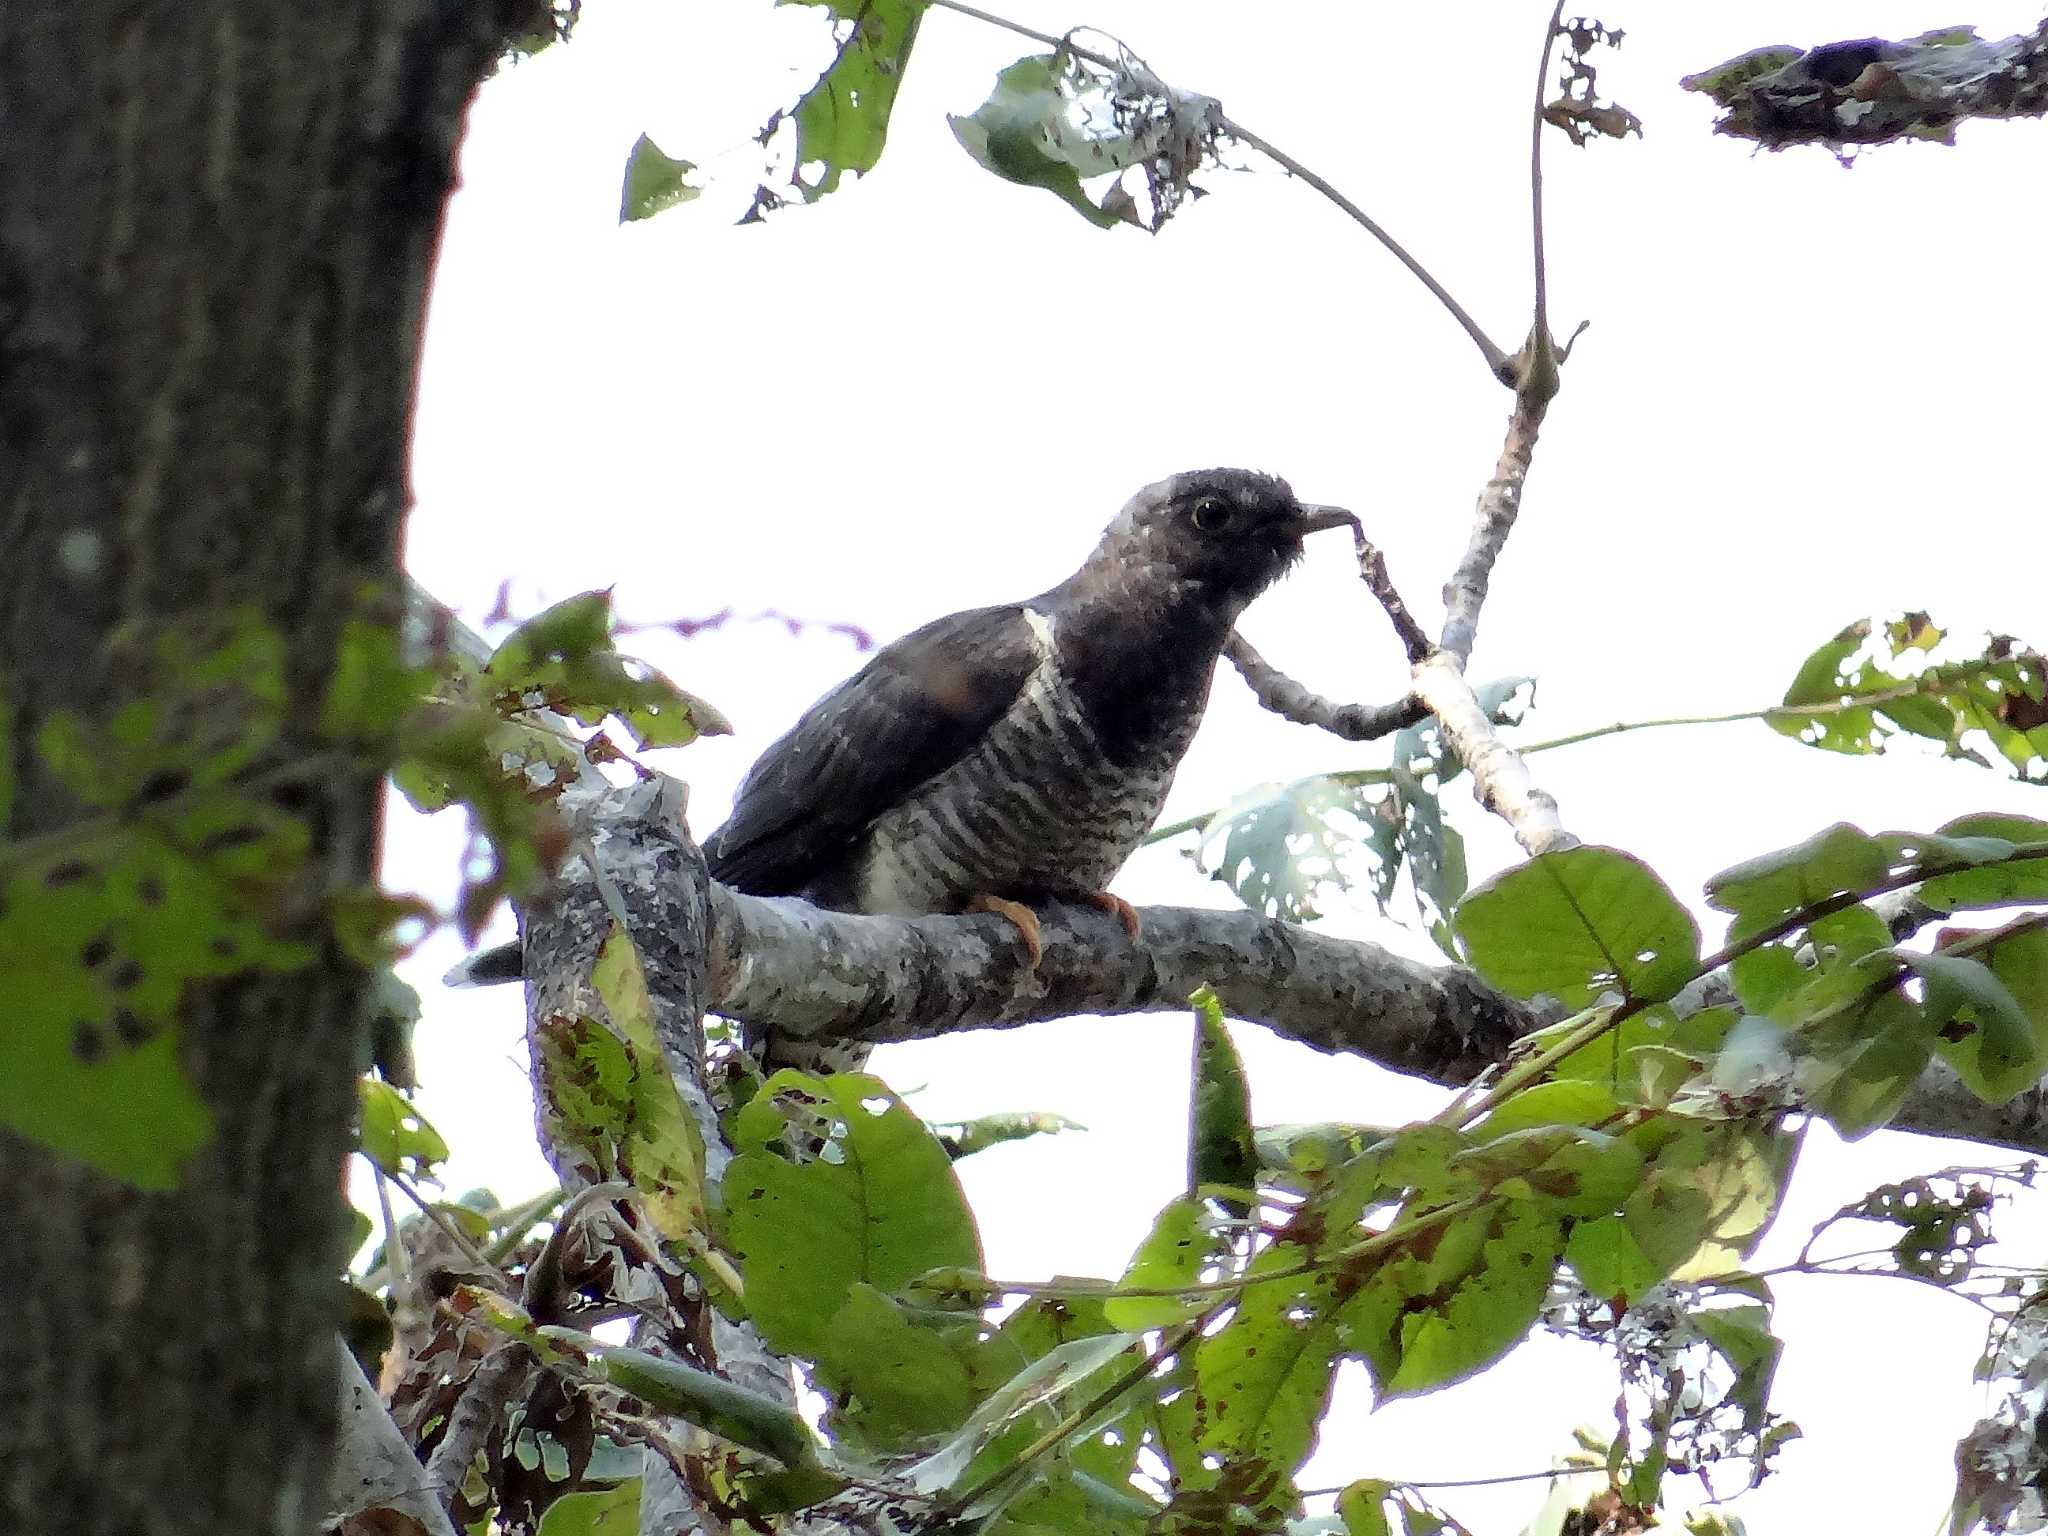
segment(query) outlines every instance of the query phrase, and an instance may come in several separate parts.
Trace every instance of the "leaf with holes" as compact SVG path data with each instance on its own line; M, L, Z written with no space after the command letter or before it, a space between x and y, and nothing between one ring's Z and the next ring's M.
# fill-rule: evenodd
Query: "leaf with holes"
M972 114L948 117L957 141L983 167L1007 182L1047 189L1099 228L1114 228L1121 220L1118 213L1097 205L1082 186L1082 175L1069 158L1054 147L1061 142L1056 129L1068 121L1069 97L1062 92L1053 54L1022 58L1001 71L989 99Z
M1233 1227L1209 1203L1189 1194L1169 1203L1159 1214L1150 1233L1139 1246L1118 1284L1118 1290L1155 1290L1165 1292L1222 1277L1233 1251ZM1214 1304L1214 1296L1196 1292L1188 1295L1116 1296L1103 1300L1105 1315L1118 1328L1133 1331L1162 1327L1189 1319Z
M1521 997L1549 993L1571 1008L1581 1007L1614 990L1634 999L1660 1001L1674 995L1697 970L1699 933L1690 915L1645 863L1614 848L1584 846L1540 856L1485 883L1460 904L1452 925L1470 963L1493 983Z
M2020 780L2048 783L2048 661L2009 636L1988 636L1978 653L1938 664L1928 657L1948 637L1922 613L1912 613L1881 625L1865 619L1848 626L1806 658L1789 687L1781 709L1765 717L1779 732L1824 750L1858 754L1885 752L1888 738L1901 732L1939 743L1945 755L1992 766L1971 740L1978 732Z
M1356 791L1334 778L1321 776L1285 785L1268 785L1252 790L1218 813L1202 831L1197 853L1216 878L1230 886L1248 908L1295 922L1317 917L1314 900L1319 888L1344 884L1340 862L1352 839L1336 822L1337 816L1357 816Z
M1990 1104L2001 1104L2038 1082L2048 1065L2048 1010L2041 1009L2043 944L2048 935L2036 929L2001 942L1992 953L2012 949L2001 969L1984 959L1935 952L1923 954L1901 949L1894 956L1924 982L1923 1014L1935 1030L1934 1049L1948 1061L1971 1091ZM2024 1004L2006 979L2007 974L2030 992L2036 1006Z
M821 1078L786 1069L773 1075L735 1119L737 1155L723 1177L724 1235L743 1260L748 1311L775 1348L812 1358L827 1347L831 1322L862 1282L891 1293L935 1267L955 1266L979 1272L982 1266L978 1237L951 1162L929 1129L878 1079L854 1073Z
M1196 1014L1189 1116L1189 1191L1218 1199L1225 1209L1241 1216L1247 1214L1258 1171L1246 1075L1215 993L1205 986L1190 998Z
M399 1092L387 1084L368 1077L359 1080L360 1114L358 1148L381 1172L416 1180L435 1177L437 1166L449 1156L449 1147L435 1128Z
M797 130L793 184L806 203L836 191L845 172L866 173L878 163L885 146L892 108L925 10L925 0L796 0L826 8L838 31L838 46L832 63L790 112Z
M1365 1358L1382 1400L1432 1390L1481 1371L1518 1343L1535 1320L1562 1250L1565 1228L1557 1213L1541 1205L1505 1199L1491 1202L1420 1234L1381 1260L1341 1310L1344 1346Z
M482 675L480 684L498 698L501 710L509 716L524 708L544 707L594 727L610 716L622 721L638 748L683 746L701 735L729 734L732 726L717 709L685 692L658 671L611 649L611 606L608 592L589 592L564 600L524 623L495 650Z
M1291 1475L1311 1450L1343 1348L1341 1272L1328 1268L1305 1276L1248 1285L1226 1325L1201 1339L1195 1350L1195 1440L1201 1451L1230 1460L1254 1460ZM1278 1244L1262 1253L1251 1267L1250 1278L1298 1266L1299 1251Z

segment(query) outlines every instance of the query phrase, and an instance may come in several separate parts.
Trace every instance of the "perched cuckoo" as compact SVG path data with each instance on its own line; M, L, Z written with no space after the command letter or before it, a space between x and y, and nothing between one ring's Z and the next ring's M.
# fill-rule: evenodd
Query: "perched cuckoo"
M1135 935L1135 913L1103 889L1152 825L1203 713L1215 666L1239 613L1301 556L1304 534L1356 522L1346 510L1301 503L1284 480L1244 470L1218 469L1183 473L1143 488L1126 504L1076 573L1036 597L941 617L884 648L767 749L742 781L730 819L703 843L714 879L752 895L802 897L830 909L902 915L994 910L1012 920L1034 965L1040 940L1030 903L1050 899L1089 900L1114 912ZM794 1043L766 1052L769 1065L808 1064L866 1053Z
M1009 916L1034 964L1040 940L1029 902L1054 898L1089 900L1114 911L1135 935L1135 913L1103 889L1152 825L1202 716L1219 653L1241 611L1301 556L1305 533L1355 522L1346 510L1300 503L1285 481L1240 469L1187 472L1146 487L1128 502L1074 575L1026 601L970 610L935 620L883 649L859 672L819 701L761 757L742 782L731 817L704 844L714 878L744 893L800 896L832 909L903 915L985 910ZM770 1064L792 1064L807 1052L770 1050Z

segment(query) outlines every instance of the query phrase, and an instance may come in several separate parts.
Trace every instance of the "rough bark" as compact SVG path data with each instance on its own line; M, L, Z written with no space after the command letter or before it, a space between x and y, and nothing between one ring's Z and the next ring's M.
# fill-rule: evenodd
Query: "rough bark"
M0 704L12 712L10 837L64 834L83 809L31 748L40 727L60 708L103 721L137 686L109 640L117 630L248 603L282 634L293 708L265 764L274 778L317 748L312 727L344 618L397 568L410 395L427 280L463 105L493 53L482 8L391 0L331 9L278 0L76 0L60 6L0 0ZM223 1535L307 1531L323 1506L336 1409L334 1268L344 1227L336 1180L349 1144L365 975L324 941L320 895L371 876L377 827L377 773L327 762L297 781L290 805L313 835L303 909L283 925L320 955L306 970L187 987L177 1023L183 1063L218 1127L173 1192L142 1193L5 1130L0 1139L0 1290L10 1305L8 1455L0 1477L0 1530Z

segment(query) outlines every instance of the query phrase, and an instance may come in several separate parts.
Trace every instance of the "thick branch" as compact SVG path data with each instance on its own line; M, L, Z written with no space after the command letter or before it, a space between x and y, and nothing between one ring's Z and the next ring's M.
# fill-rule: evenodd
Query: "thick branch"
M1502 1059L1517 1036L1553 1020L1547 1011L1499 993L1464 968L1423 966L1367 943L1337 939L1252 913L1142 907L1140 939L1132 941L1116 921L1093 907L1040 907L1044 960L1035 972L1026 969L1009 923L995 916L898 918L827 912L797 900L750 897L712 886L710 985L716 1011L796 1037L903 1041L980 1028L1004 1028L1081 1013L1117 1014L1181 1009L1196 985L1212 984L1230 1014L1319 1049L1361 1055L1396 1070L1448 1086L1462 1086ZM2048 1154L2048 1084L2031 1088L2004 1106L1985 1106L1937 1059L1890 1123L1892 1128Z
M1037 907L1044 953L1036 970L1029 967L1008 921L994 916L898 918L828 912L796 899L750 897L713 886L711 991L716 1011L793 1037L897 1041L1094 1013L1111 1014L1182 1009L1198 986L1213 986L1229 1012L1321 1049L1364 1055L1403 1072L1463 1084L1500 1059L1514 1038L1549 1019L1545 1013L1496 993L1465 969L1422 965L1366 943L1338 939L1252 913L1140 908L1141 937L1133 942L1116 920L1092 906Z

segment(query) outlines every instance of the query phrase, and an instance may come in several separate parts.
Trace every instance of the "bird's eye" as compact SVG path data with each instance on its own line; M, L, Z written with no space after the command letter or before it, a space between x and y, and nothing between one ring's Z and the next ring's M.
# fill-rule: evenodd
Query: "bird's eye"
M1198 531L1211 534L1219 533L1225 530L1232 520L1232 510L1228 503L1218 497L1204 497L1195 503L1191 512L1191 521Z

